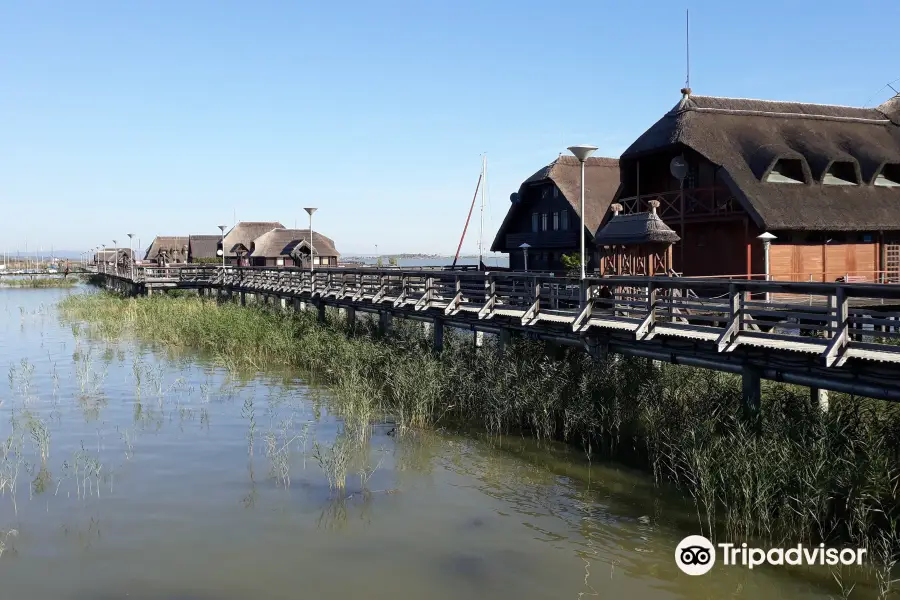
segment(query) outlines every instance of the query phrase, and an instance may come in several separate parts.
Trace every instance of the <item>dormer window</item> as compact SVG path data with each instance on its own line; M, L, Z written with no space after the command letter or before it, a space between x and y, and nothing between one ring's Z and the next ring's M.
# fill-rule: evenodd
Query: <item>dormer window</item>
M806 178L804 173L802 160L798 159L789 159L783 158L777 160L766 179L767 182L773 183L806 184Z
M896 188L900 188L900 163L893 164L886 164L881 171L876 177L874 181L874 185L878 186Z
M822 185L858 185L858 182L855 164L848 161L834 161L828 168L823 176L822 181Z

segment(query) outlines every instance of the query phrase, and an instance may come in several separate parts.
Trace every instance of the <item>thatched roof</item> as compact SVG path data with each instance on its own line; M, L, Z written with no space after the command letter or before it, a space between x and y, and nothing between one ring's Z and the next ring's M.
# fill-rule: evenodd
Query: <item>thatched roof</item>
M145 260L155 260L161 250L165 249L168 253L170 262L186 262L189 238L186 236L157 236L153 241L145 255Z
M217 252L221 239L221 235L191 235L188 242L190 255L193 259L206 258L218 258Z
M295 247L302 244L309 245L310 235L309 229L293 229L277 228L269 231L255 239L252 243L250 256L270 258L290 256ZM330 256L339 257L340 255L336 249L333 240L313 230L312 241L313 249L316 256Z
M590 157L585 164L585 226L589 235L596 231L603 219L619 187L620 181L619 164L617 159L598 157ZM574 156L560 155L556 160L539 170L521 184L518 193L522 195L526 187L549 180L556 185L575 213L575 224L580 217L581 181L581 164ZM496 235L491 247L492 252L505 250L505 237L508 228L518 210L529 210L524 204L512 204Z
M616 214L601 228L597 231L594 241L595 245L634 245L652 243L672 244L680 240L679 236L659 218L656 212L656 206L653 206L650 212L643 212L624 215ZM621 209L621 204L615 206Z
M119 259L123 255L131 257L132 253L131 249L127 248L105 248L94 253L94 262L111 262Z
M226 255L232 257L236 256L235 250L240 246L250 251L253 241L263 234L274 229L284 229L284 225L279 222L272 222L239 222L229 231L225 234L224 243L225 243Z
M620 158L623 162L665 149L686 145L723 169L722 178L758 225L767 230L900 230L900 189L872 185L888 164L900 164L900 101L894 99L877 108L859 108L786 102L695 96L686 93L679 103L633 143ZM766 181L779 159L800 159L805 184L776 183ZM848 163L847 170L858 178L860 185L828 185L821 182L836 162Z

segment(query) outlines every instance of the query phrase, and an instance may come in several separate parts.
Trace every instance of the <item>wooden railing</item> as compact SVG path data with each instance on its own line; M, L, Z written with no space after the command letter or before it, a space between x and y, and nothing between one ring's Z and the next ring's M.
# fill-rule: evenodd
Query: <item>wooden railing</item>
M619 203L623 206L624 214L629 214L637 212L647 212L649 208L649 201L654 200L660 203L657 213L664 220L671 220L680 216L682 209L682 192L685 218L689 220L693 217L705 217L731 214L741 211L740 206L731 192L727 188L719 187L697 188L654 193L647 193L637 196L619 199Z
M387 307L415 312L425 311L477 321L496 319L527 328L538 326L571 334L587 334L591 329L619 331L640 341L662 336L710 343L721 353L731 352L740 345L819 355L825 367L841 366L850 358L900 364L900 287L880 284L758 281L737 279L658 277L590 277L585 280L531 273L393 268L331 268L313 271L291 268L203 266L137 267L134 282L149 286L190 287L217 287L237 291L325 300L372 309ZM108 274L130 280L130 276L119 269Z

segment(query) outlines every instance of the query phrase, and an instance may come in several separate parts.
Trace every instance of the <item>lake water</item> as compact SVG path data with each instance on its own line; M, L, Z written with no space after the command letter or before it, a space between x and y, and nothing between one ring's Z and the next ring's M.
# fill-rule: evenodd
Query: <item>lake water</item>
M592 598L674 599L685 598L837 598L830 573L717 567L702 577L685 576L674 566L674 548L696 520L689 504L657 494L648 478L612 466L588 465L578 453L559 446L541 448L517 438L489 442L433 433L395 435L389 425L377 426L368 443L354 449L344 492L331 490L316 454L327 461L342 425L331 412L328 391L311 389L292 373L263 373L241 380L199 354L129 341L91 341L82 329L59 320L54 304L68 293L89 293L83 288L72 290L0 289L0 365L9 374L0 391L0 441L13 436L0 468L5 493L0 498L0 596L5 600L109 600L122 598L154 600L345 598L513 599Z

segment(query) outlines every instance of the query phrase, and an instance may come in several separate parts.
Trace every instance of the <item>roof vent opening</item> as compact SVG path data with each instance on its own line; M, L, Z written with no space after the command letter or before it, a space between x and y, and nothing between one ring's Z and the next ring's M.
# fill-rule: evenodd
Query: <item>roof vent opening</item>
M822 181L823 185L858 185L857 175L854 163L847 161L834 161L829 167L823 176Z
M802 184L806 183L806 179L801 159L790 159L782 158L777 160L775 164L766 178L766 181L772 183L779 183Z
M900 188L900 163L893 163L891 164L886 164L881 171L875 178L874 183L877 186L896 188Z

